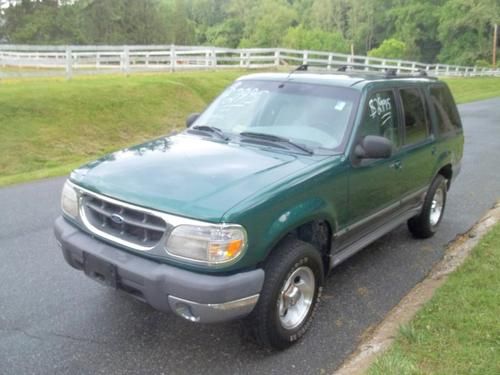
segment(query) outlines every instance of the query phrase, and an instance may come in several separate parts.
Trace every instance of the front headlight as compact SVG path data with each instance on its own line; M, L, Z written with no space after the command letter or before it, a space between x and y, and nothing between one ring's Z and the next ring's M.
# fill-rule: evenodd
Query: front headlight
M191 225L178 225L171 233L166 244L166 251L171 255L184 258L184 259L196 262L200 262L212 265L229 262L241 256L246 248L247 244L247 238L245 229L238 225L205 225L201 226Z
M75 219L78 217L78 197L77 193L71 185L66 181L63 188L62 192L61 201L61 207L64 213L69 216Z

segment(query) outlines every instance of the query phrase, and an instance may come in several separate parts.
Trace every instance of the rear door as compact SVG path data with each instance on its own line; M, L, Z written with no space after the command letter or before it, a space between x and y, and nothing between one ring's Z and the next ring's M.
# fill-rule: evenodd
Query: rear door
M436 165L437 155L434 132L431 126L431 122L429 114L429 109L425 100L423 90L417 86L402 88L398 90L398 98L400 101L400 116L402 124L403 142L400 155L401 161L401 184L402 206L409 209L413 207L418 206L430 183Z

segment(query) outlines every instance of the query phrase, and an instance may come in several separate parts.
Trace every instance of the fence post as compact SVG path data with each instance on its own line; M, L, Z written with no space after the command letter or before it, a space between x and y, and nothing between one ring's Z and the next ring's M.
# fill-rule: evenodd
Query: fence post
M303 65L306 65L308 62L308 51L304 51L303 54Z
M280 65L280 51L281 50L277 49L274 54L274 65L277 67L281 66Z
M40 54L37 50L37 52L35 52L36 68L37 69L41 68L40 59Z
M331 68L331 63L332 65L333 56L331 52L328 56L328 60L327 69L330 70Z
M69 80L71 79L73 75L72 56L72 51L70 46L67 46L66 49L66 56L65 67L66 79Z
M435 69L435 75L438 76L439 76L439 64L436 64Z
M367 71L369 70L369 64L370 62L368 57L365 57L364 63L365 67L364 65L364 70Z
M397 73L399 76L401 69L400 69L401 67L401 61L398 61L397 66Z
M208 69L210 66L211 61L210 60L210 56L211 52L207 49L205 52L205 67Z
M176 59L175 46L173 43L170 47L170 67L171 72L175 72L176 63Z
M446 73L447 77L449 74L449 70L450 66L448 65L446 65Z
M212 48L212 64L214 69L216 69L217 65L217 57L216 53L217 53L215 48Z
M416 70L416 64L417 63L413 62L411 68L412 72L415 72Z
M130 55L129 48L128 46L124 46L123 55L123 71L127 76L129 75L130 67Z

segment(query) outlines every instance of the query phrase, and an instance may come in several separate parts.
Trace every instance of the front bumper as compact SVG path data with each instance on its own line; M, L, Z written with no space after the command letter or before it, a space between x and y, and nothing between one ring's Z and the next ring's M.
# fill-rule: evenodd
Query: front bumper
M71 224L64 217L59 217L55 223L54 232L63 252L64 257L68 264L79 270L84 270L85 259L90 256L105 265L112 267L114 277L116 281L113 286L130 294L136 298L149 304L156 309L169 312L171 311L191 321L209 323L226 321L243 317L249 314L257 303L264 279L264 271L260 269L224 276L209 275L192 272L144 258L125 251L94 238ZM99 281L101 277L92 277L93 273L86 272L87 275Z

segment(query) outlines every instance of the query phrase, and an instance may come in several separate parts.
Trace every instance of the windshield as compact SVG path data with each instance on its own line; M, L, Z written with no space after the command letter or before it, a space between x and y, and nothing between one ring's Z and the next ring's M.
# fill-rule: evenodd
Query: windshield
M294 142L303 144L313 148L324 148L339 151L343 148L359 93L352 89L321 85L287 82L242 80L235 83L223 92L206 110L196 121L192 126L208 126L215 127L228 134L253 133L262 133L282 137Z

